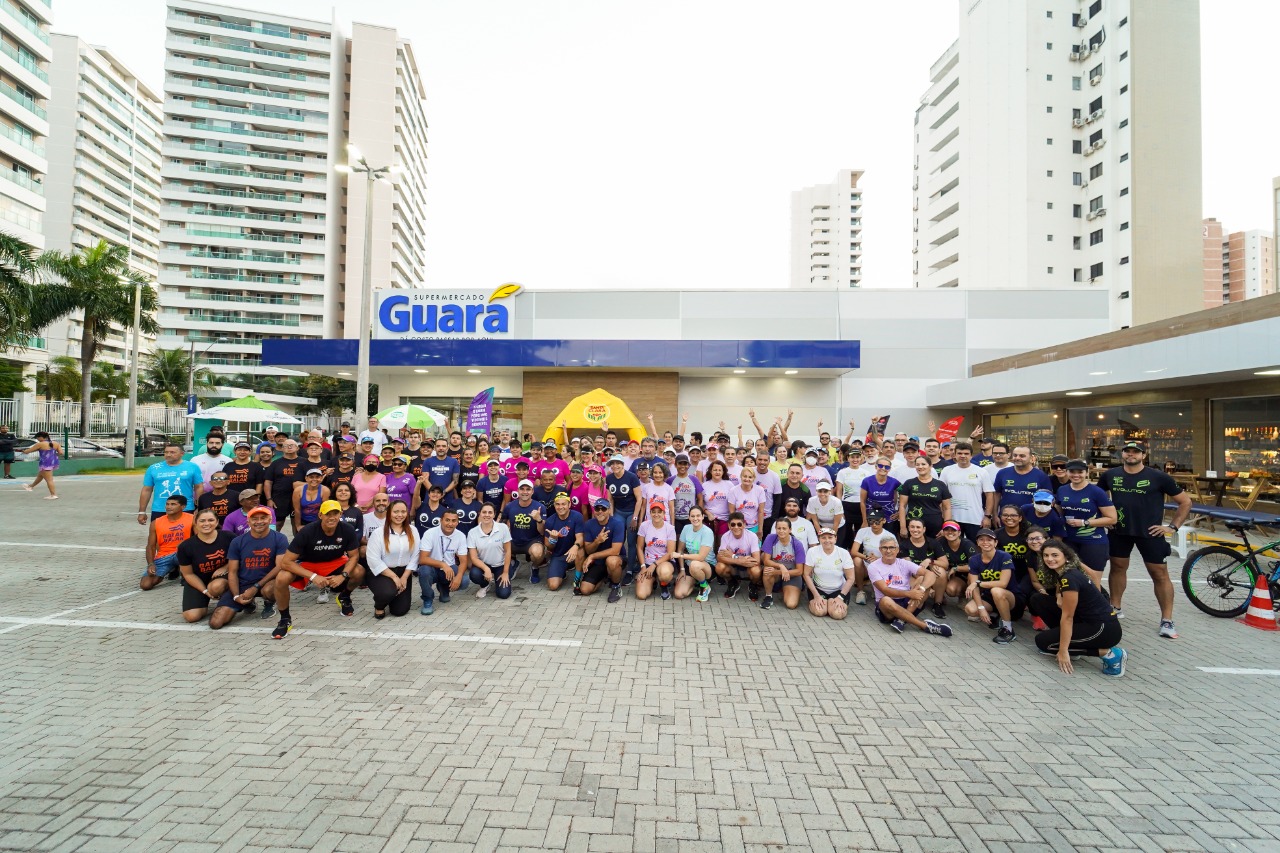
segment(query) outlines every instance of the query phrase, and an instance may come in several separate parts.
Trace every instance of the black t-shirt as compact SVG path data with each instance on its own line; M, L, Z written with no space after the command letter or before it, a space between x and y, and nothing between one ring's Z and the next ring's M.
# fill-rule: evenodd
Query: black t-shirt
M945 555L939 544L934 540L926 538L923 544L919 546L913 545L908 537L899 537L899 556L921 566L926 559L936 560Z
M1026 543L1026 536L1023 531L1011 536L1002 526L996 530L998 550L1004 551L1012 558L1014 567L1014 582L1010 586L1011 590L1015 585L1021 589L1025 589L1030 587L1028 568L1033 561L1033 556Z
M949 568L962 573L966 571L970 560L977 552L976 544L961 536L958 546L954 551L950 548L945 538L939 537L937 543L940 555L947 559Z
M1165 496L1171 497L1182 493L1183 489L1172 477L1157 469L1145 465L1137 474L1127 474L1122 465L1104 472L1097 484L1111 495L1118 515L1117 523L1112 529L1112 533L1139 538L1151 538L1148 532L1150 527L1163 524Z
M413 457L409 463L408 467L408 471L416 477L421 477L424 472L424 465L428 464L434 453L426 457Z
M344 483L350 485L353 483L354 475L358 469L353 467L350 471L345 472L336 469L329 473L323 481L323 485L327 486L330 490L331 497L334 492L337 485Z
M501 509L505 491L506 478L501 477L495 482L486 477L478 482L479 496L482 502L491 505L497 510Z
M320 563L346 557L348 552L356 550L360 547L360 533L349 524L340 520L333 534L325 534L320 520L305 525L294 538L289 547L289 551L297 555L298 562L311 562Z
M555 513L554 502L559 495L570 496L567 487L560 485L553 485L549 490L539 485L533 489L532 497L534 502L543 505L543 519L548 518Z
M1112 606L1092 582L1081 570L1072 568L1062 574L1059 583L1061 592L1076 591L1079 596L1073 619L1074 623L1085 622L1103 623L1111 621L1115 618Z
M785 514L785 505L787 500L793 497L798 500L801 514L805 513L812 493L806 484L801 483L799 486L792 488L784 479L781 484L780 491L776 497L773 515L778 516Z
M228 562L228 550L235 537L228 532L219 530L212 543L203 542L198 535L193 535L182 541L177 550L178 565L191 566L196 573L203 578L209 578L218 570L226 566Z
M229 476L228 485L229 490L237 494L248 487L259 491L265 475L265 469L254 460L243 464L233 461L225 465L221 472Z
M459 519L457 530L466 535L478 524L480 508L485 504L477 499L467 503L458 498L449 505L458 513Z
M906 522L912 519L921 519L928 526L939 527L942 521L941 502L951 498L949 487L935 476L927 483L922 483L916 476L900 484L898 493L907 498Z
M356 532L359 538L363 538L363 533L364 515L357 506L353 506L342 511L340 518L342 522L350 525Z
M202 492L197 502L197 510L211 508L215 512L220 527L228 515L233 509L238 508L238 497L233 504L233 493L229 490L220 495L215 495L212 491Z
M457 489L460 494L463 485L468 481L477 485L482 476L482 474L478 466L473 466L469 468L460 466Z
M293 487L295 483L302 482L305 478L305 460L300 458L288 459L282 457L272 462L267 474L267 479L271 480L271 492L270 499L279 504L284 504L280 509L285 512L291 511Z
M634 512L641 483L636 475L624 470L622 477L616 477L611 473L604 478L606 487L612 497L615 511L621 513L629 513Z
M418 531L419 537L425 536L426 532L434 527L438 527L445 511L449 508L449 504L442 500L439 506L435 509L431 509L429 501L424 496L413 520Z

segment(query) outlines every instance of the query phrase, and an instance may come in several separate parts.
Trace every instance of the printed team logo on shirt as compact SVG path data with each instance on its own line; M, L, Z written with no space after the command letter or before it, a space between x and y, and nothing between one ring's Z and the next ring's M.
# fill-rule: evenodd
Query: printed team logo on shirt
M614 486L610 486L610 490L611 494L620 494L624 496L628 495L630 492L630 486L624 483Z
M1008 554L1020 556L1025 555L1028 549L1025 544L1014 542L1009 542L1004 545L1002 550Z
M982 581L997 581L1001 578L1002 571L997 568L985 568L980 573L980 577Z

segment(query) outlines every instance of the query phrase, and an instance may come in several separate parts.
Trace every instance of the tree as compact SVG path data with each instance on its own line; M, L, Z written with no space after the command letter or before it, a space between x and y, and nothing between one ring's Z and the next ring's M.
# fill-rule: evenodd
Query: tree
M56 356L49 359L48 367L37 372L36 377L36 393L44 396L46 401L67 400L80 401L83 386L81 373L75 359L68 356Z
M30 316L32 301L34 275L36 268L36 252L29 244L11 235L0 232L0 346L25 346L30 336L36 334L40 327L32 324Z
M159 330L154 316L158 303L156 292L146 277L128 268L129 249L100 240L95 246L66 253L54 250L40 255L37 266L54 280L34 288L28 318L33 328L42 328L75 312L82 312L81 365L81 399L91 399L92 368L100 347L113 327L133 328L135 287L140 284L142 296L140 319L143 332L155 333ZM81 435L90 435L91 406L81 406Z
M296 393L303 396L316 398L317 402L314 406L299 406L296 411L301 414L326 414L339 417L344 410L355 410L356 382L322 375L313 374L303 378ZM370 385L369 412L377 411L377 400L378 390L376 385Z
M0 361L0 398L9 398L21 393L25 393L33 390L27 383L27 378L23 374L23 366L6 362Z
M191 364L189 351L180 348L168 349L158 348L144 356L140 377L140 382L150 400L162 402L169 406L180 406L186 399L188 384L188 373ZM194 377L194 386L199 398L201 391L210 392L216 386L215 375L206 368L197 367Z
M118 370L113 365L100 363L95 365L92 372L92 402L109 402L112 395L118 399L125 399L128 395L128 373Z

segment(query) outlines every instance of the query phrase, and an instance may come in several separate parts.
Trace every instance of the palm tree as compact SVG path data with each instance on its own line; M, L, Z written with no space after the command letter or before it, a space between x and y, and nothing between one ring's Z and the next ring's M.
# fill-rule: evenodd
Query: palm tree
M99 363L94 366L92 373L92 385L93 389L92 398L94 402L108 402L112 396L121 399L127 398L128 392L128 373L120 370L110 364Z
M80 370L75 359L68 356L55 356L50 359L46 369L36 374L37 393L42 393L46 401L67 400L80 401L82 391L82 378Z
M54 250L40 256L36 265L55 280L34 289L29 315L31 327L42 328L75 312L82 312L81 365L81 400L91 399L92 367L100 347L113 327L132 328L135 287L141 285L141 327L143 332L154 333L159 329L153 316L158 304L157 295L148 278L129 268L129 249L100 240L95 246L66 253ZM89 435L91 406L82 406L81 419L82 435Z
M38 332L39 326L33 328L29 316L32 299L33 279L36 266L36 252L29 244L11 235L0 232L0 346L24 346L30 336Z
M191 364L189 351L180 348L170 349L159 348L144 356L140 377L140 381L149 398L160 401L170 406L180 405L186 398L188 383L188 373ZM216 385L214 373L205 368L197 368L194 375L195 391L211 391Z

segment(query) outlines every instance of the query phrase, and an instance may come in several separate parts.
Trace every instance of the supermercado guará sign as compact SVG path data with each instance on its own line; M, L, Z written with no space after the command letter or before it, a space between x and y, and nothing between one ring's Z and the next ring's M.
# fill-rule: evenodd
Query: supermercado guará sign
M521 289L519 284L505 284L495 289L396 289L375 291L374 337L378 339L501 339L513 337L515 294Z

